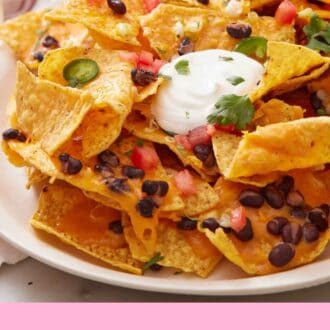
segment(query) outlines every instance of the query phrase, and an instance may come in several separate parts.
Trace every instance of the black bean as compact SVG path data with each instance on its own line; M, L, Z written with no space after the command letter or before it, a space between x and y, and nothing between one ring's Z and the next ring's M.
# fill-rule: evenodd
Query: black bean
M238 232L234 231L235 236L240 240L243 241L247 241L252 240L254 235L253 234L253 230L251 222L249 218L246 218L246 223L243 229Z
M59 48L60 46L58 40L53 37L49 35L47 36L46 36L42 43L43 46L47 48Z
M217 231L215 230L221 227L220 226L216 219L214 218L209 218L205 219L202 223L202 228L206 228L213 232Z
M126 6L121 0L107 0L108 5L112 10L115 14L122 15L124 15L126 12L127 11Z
M324 108L324 106L321 99L317 96L317 92L314 92L310 94L310 102L314 110L316 111L320 109Z
M250 25L249 24L239 23L231 23L226 26L226 30L229 35L234 38L239 39L246 38L250 36L252 32L252 29Z
M267 202L271 207L275 209L279 209L283 207L284 205L284 199L282 193L278 190L277 190L275 186L271 185L267 185L263 190L263 194Z
M39 62L42 62L44 59L45 54L43 52L39 51L38 52L34 52L33 54L33 58Z
M313 208L308 214L308 218L311 222L312 223L316 225L319 231L323 232L324 231L328 228L328 222L326 213L320 208Z
M324 203L325 204L323 204L319 206L323 211L323 213L324 211L327 217L328 217L330 213L330 207L329 205Z
M290 211L290 215L296 218L303 219L305 219L307 216L307 211L303 208L298 207L296 208L292 208Z
M146 193L147 195L152 196L157 194L162 197L163 197L168 193L169 187L168 183L164 181L159 181L147 180L143 182L142 188L142 192Z
M221 225L220 226L225 233L228 234L232 232L233 231L231 227L225 227Z
M264 197L258 192L254 190L250 189L246 189L241 192L239 196L239 201L243 206L255 208L259 208L263 205L264 201Z
M144 170L131 166L125 165L127 166L123 166L122 170L122 174L125 176L126 176L131 179L142 178L146 175L145 174Z
M305 201L303 195L298 191L292 191L288 193L286 198L286 202L289 206L294 207L303 207L305 203Z
M152 271L157 272L163 269L163 266L160 265L156 263L156 264L151 265L149 269Z
M315 225L311 223L305 223L303 227L303 234L305 241L309 242L313 242L317 240L318 240L319 236L319 231L316 225Z
M187 37L182 39L178 48L178 53L179 55L183 55L194 51L194 45L190 38Z
M187 217L182 217L180 221L176 223L178 229L185 230L195 230L197 227L197 221L191 219Z
M107 183L109 189L113 192L117 193L121 193L130 191L130 188L128 184L127 183L127 179L123 178L117 178Z
M193 151L196 157L202 161L206 161L210 153L212 153L213 149L212 150L212 145L208 144L197 144L193 149Z
M149 218L153 216L153 212L155 208L158 208L158 206L152 198L146 197L148 198L144 198L139 201L136 206L136 210L140 213L140 215L144 217Z
M121 221L122 220L118 220L111 222L109 225L109 230L115 233L116 234L123 234L123 227Z
M208 5L209 4L209 0L197 0L198 2L204 5Z
M118 167L120 163L119 159L116 155L115 153L110 150L105 150L97 156L97 158L100 163L109 165L111 167Z
M213 151L213 149L209 155L208 155L207 159L203 162L203 166L206 168L211 168L216 165L216 161Z
M294 223L287 223L282 229L282 240L287 243L291 243L297 245L300 241L302 237L302 228L300 224Z
M131 75L133 82L137 85L142 86L146 86L153 82L157 80L157 75L154 73L150 71L142 69L134 69L131 71Z
M66 174L73 175L78 174L81 170L83 166L80 160L78 160L70 156L69 154L65 153L61 153L58 157L61 163L61 168L62 172Z
M267 229L270 234L275 235L280 235L282 232L283 227L288 223L288 219L284 217L276 217L267 223Z
M113 170L106 164L96 164L94 168L94 171L99 173L105 178L109 178L114 176Z
M294 258L295 254L295 250L294 246L288 243L279 243L278 245L274 246L270 253L268 257L269 262L274 266L278 267L282 267L286 265Z
M4 140L8 141L9 140L16 140L21 142L25 142L27 139L25 135L18 130L16 129L10 128L5 131L4 131L2 135L3 139Z
M277 184L277 189L285 195L286 195L293 189L294 185L294 181L293 177L289 176L290 175L286 175L282 177Z

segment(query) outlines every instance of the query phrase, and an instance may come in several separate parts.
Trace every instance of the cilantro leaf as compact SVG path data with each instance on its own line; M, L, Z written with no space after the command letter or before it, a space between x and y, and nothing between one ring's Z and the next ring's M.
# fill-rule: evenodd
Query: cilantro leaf
M330 24L320 18L317 14L312 14L309 24L304 27L303 30L306 35L308 39L307 47L312 48L310 49L321 51L325 53L330 53Z
M219 56L219 59L223 61L233 61L233 58L231 57L223 56Z
M144 146L144 140L140 139L138 139L136 143L137 146L142 147Z
M215 106L216 111L212 114L207 117L209 124L216 124L223 125L234 124L237 129L241 130L245 129L247 125L251 122L255 111L254 107L247 95L243 96L239 96L234 94L228 94L220 97Z
M245 81L245 79L239 76L232 76L226 79L226 80L232 84L234 86L238 85L243 82Z
M190 72L189 65L189 61L187 60L180 60L180 61L176 63L175 68L177 72L181 75L188 75Z
M150 268L152 266L156 264L160 261L164 259L164 258L159 252L153 256L149 261L145 263L142 269L143 273L144 272Z
M242 53L249 56L254 54L259 58L263 58L266 56L267 48L267 39L266 39L262 37L250 37L242 40L237 44L234 50L234 51Z

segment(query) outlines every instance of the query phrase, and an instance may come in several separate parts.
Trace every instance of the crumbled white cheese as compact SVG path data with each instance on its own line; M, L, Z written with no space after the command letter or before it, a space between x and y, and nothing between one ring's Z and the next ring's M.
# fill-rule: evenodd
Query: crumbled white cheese
M133 34L133 28L131 24L127 23L118 23L116 26L116 30L119 35L123 37L126 37Z
M199 21L191 21L187 23L185 27L185 31L194 33L195 32L201 31L200 30L202 26L201 22Z
M225 13L230 16L235 17L237 17L241 15L243 11L242 2L241 0L230 0L227 4L225 9Z
M182 23L178 21L179 22L176 22L173 28L174 31L177 37L180 38L184 36L184 27Z

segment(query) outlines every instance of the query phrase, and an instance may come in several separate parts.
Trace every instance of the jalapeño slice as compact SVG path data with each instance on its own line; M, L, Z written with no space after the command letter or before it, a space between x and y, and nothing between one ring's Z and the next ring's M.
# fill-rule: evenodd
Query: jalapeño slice
M94 61L90 59L85 58L83 59L78 59L74 60L66 65L63 70L63 76L66 81L68 81L69 86L74 88L74 86L78 88L94 79L98 74L100 70L98 64Z

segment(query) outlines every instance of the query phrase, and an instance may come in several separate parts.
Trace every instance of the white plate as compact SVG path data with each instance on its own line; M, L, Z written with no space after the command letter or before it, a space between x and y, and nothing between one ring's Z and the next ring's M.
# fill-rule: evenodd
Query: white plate
M330 280L330 248L316 262L290 271L272 275L256 277L247 277L235 266L226 261L222 263L208 279L200 279L191 275L173 275L173 270L164 270L159 273L149 273L142 277L115 271L81 256L63 245L40 238L28 224L28 220L36 208L37 194L32 190L28 192L25 188L26 181L24 171L10 165L1 151L0 154L0 171L1 175L0 196L0 236L29 255L49 265L70 273L93 280L124 287L158 292L206 295L248 295L280 292L313 286L324 283ZM7 76L5 85L0 90L0 132L7 128L7 122L4 110L9 94L14 82L12 77Z

